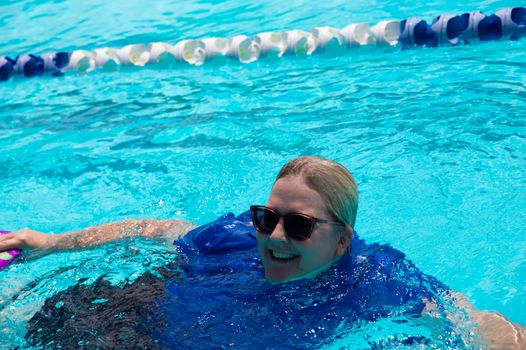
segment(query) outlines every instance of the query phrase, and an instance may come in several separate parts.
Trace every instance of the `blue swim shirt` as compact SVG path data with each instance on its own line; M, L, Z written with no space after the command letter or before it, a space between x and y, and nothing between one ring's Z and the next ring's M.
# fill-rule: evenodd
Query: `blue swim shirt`
M182 277L165 283L165 298L159 302L157 315L149 315L150 320L160 325L157 336L162 345L168 348L249 348L253 349L266 348L286 349L309 348L332 344L348 332L380 319L398 317L412 318L419 317L425 305L423 299L434 300L448 288L433 277L420 272L401 252L387 245L366 243L355 234L353 239L351 252L342 258L330 268L313 279L306 279L273 285L266 281L256 247L255 233L250 221L250 216L247 212L237 216L229 213L208 224L198 227L174 242L178 251L178 260L174 267L180 270ZM401 337L400 344L429 344L427 336L412 336Z

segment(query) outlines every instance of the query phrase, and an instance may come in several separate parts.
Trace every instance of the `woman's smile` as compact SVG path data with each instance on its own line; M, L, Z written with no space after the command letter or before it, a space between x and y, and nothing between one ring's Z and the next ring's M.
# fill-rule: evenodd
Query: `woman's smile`
M269 249L270 254L272 259L277 261L280 262L287 262L300 256L297 255L288 253L283 253L275 250Z

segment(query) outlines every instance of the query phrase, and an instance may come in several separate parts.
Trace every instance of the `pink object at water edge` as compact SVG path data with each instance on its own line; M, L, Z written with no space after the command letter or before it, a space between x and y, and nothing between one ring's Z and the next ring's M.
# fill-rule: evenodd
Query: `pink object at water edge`
M0 270L2 270L5 268L20 255L21 251L18 249L13 249L15 250L11 250L4 252L0 252ZM4 231L0 230L0 235L7 234L10 232L8 231Z

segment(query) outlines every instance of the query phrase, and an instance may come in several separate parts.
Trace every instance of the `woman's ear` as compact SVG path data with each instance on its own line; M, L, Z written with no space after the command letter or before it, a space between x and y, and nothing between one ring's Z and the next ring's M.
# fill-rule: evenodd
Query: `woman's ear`
M341 257L349 251L349 248L352 241L353 233L353 229L350 227L345 227L344 231L341 234L338 240L337 251L337 255Z

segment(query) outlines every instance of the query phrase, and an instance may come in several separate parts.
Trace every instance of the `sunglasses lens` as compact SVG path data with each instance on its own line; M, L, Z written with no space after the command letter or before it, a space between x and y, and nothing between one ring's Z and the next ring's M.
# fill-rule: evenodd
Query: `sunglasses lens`
M283 216L283 223L286 234L289 238L300 241L304 241L310 237L315 225L315 220L305 215L291 213ZM257 230L261 233L270 235L275 229L281 217L277 212L269 208L260 206L252 206L251 209L253 224Z
M290 238L297 240L305 240L309 238L313 230L314 224L310 219L301 215L291 214L284 217L284 227L287 234Z
M271 210L264 208L258 207L252 209L253 222L256 229L262 233L271 234L274 230L276 226L279 221L279 216Z

